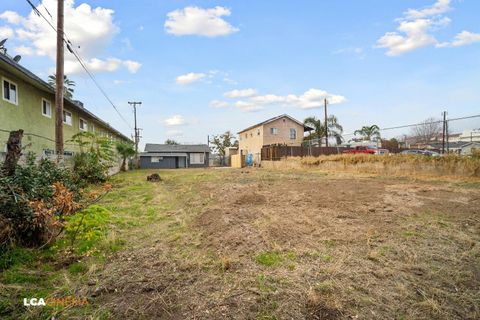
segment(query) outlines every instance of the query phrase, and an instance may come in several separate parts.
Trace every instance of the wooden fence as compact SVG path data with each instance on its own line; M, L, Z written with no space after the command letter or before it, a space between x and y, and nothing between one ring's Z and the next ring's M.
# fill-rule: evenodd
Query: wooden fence
M343 151L349 149L345 147L314 147L296 146L274 145L270 145L262 147L261 154L261 160L279 160L285 157L295 157L314 156L314 157L322 155L341 154Z

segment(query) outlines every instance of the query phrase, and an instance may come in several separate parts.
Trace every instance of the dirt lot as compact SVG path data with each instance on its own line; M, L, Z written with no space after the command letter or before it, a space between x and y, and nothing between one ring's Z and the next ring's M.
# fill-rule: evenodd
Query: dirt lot
M149 223L118 234L128 240L129 245L109 260L103 270L91 273L88 283L78 286L78 294L90 296L94 315L107 314L112 318L182 319L480 319L480 189L478 183L430 182L390 178L327 174L313 171L219 170L210 169L160 172L164 181L146 186L143 181L149 172L121 175L114 183L117 195L105 200L104 205L110 206L122 199L127 207L143 198L143 205L130 208L133 216L148 206ZM152 196L141 198L147 187ZM124 198L130 191L131 197Z

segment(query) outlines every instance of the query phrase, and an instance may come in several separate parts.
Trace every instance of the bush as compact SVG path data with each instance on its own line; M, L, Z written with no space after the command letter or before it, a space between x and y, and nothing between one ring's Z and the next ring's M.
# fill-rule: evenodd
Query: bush
M103 163L95 153L87 152L82 152L74 155L73 160L73 169L75 180L78 185L83 187L91 183L101 183L106 181L108 177L108 172L109 166Z
M53 239L57 229L61 224L64 215L72 214L78 208L79 190L73 179L70 170L58 166L50 160L45 159L36 164L34 154L28 154L25 166L17 166L14 176L7 176L2 172L0 176L0 209L1 225L9 231L0 233L0 246L4 247L10 243L18 243L29 246L40 246Z
M99 136L94 133L88 132L82 132L73 136L71 141L79 146L80 152L75 154L73 158L73 168L77 183L84 186L90 183L98 183L105 182L108 177L108 172L114 159L113 144L108 138Z

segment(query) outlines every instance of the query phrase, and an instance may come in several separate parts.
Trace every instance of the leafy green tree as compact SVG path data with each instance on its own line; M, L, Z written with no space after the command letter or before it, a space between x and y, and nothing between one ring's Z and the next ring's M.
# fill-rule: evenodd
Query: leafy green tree
M354 133L355 137L357 134L361 136L362 140L369 141L375 141L380 138L380 128L376 125L373 125L369 126L364 126L360 129L355 131Z
M314 129L304 140L308 141L312 141L316 144L321 146L321 142L325 137L325 123L319 119L315 117L309 117L304 120L304 125L311 127ZM337 117L331 114L327 119L327 132L329 138L335 138L337 144L341 144L343 140L342 135L343 131L343 127L339 123Z
M68 78L65 74L64 76L64 96L71 99L72 98L73 98L74 89L75 85L76 85L74 81L69 79ZM56 86L56 75L50 75L48 78L48 83L55 88Z
M226 132L220 135L214 135L209 142L213 145L212 146L213 151L219 155L222 163L224 163L225 154L228 147L231 147L238 146L238 142L235 137L230 131L226 131Z
M120 170L124 172L126 171L126 161L128 157L133 157L131 156L135 155L135 150L133 144L129 143L120 142L116 144L116 148L117 152L121 155L122 159L122 162Z
M170 145L178 145L180 144L176 141L172 139L167 139L165 142L165 144Z

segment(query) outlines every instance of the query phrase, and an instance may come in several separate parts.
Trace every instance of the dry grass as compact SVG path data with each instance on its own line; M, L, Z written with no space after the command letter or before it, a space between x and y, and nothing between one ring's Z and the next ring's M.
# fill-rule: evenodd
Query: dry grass
M403 155L397 154L385 156L377 156L361 154L342 154L340 155L333 155L316 157L288 158L281 161L263 161L262 166L280 169L284 167L288 168L315 167L331 170L337 170L367 172L373 173L388 174L392 173L402 175L428 174L434 176L480 177L480 158L476 157L469 157L450 155L439 157L431 157L412 155Z
M144 181L150 171L131 172L115 177L113 192L101 202L113 212L118 220L111 228L116 233L108 238L110 242L124 241L126 245L103 263L89 264L88 269L73 265L62 282L75 296L86 296L92 304L90 309L80 310L73 308L55 315L62 318L150 319L480 319L480 270L480 186L476 184L443 183L384 177L367 177L355 174L329 174L304 168L300 170L173 170L160 172L163 181L153 185Z

